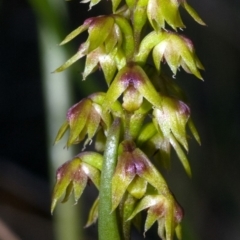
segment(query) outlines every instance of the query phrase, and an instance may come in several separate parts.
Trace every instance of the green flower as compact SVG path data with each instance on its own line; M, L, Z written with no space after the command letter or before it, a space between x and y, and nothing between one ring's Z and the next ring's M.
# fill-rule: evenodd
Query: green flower
M188 146L186 132L186 127L190 114L190 110L188 106L184 103L182 101L176 100L172 98L167 97L163 97L162 104L162 109L155 108L153 111L153 117L154 115L153 121L158 131L158 135L151 139L152 143L154 144L157 149L161 149L166 157L169 155L168 151L170 151L169 144L170 142L176 152L184 167L188 175L191 176L191 171L190 166L188 160L179 143L188 151Z
M163 240L172 240L173 238L175 228L179 239L181 239L179 231L179 223L181 222L183 215L183 211L181 208L173 198L169 196L167 197L163 195L155 195L147 195L143 197L134 210L129 219L130 220L136 216L140 212L145 209L148 209L144 229L144 235L157 220L158 224L158 233L159 237Z
M169 194L167 186L164 179L151 162L145 154L138 148L136 148L135 144L131 141L126 140L121 143L119 153L117 166L112 180L112 211L118 206L121 201L124 194L127 190L136 198L140 199L144 195L146 191L147 183L151 184L155 188L160 192L165 194Z
M158 125L157 129L159 129L159 127L161 132L162 132L164 137L169 138L170 138L170 134L173 134L175 138L179 141L187 151L188 147L186 136L186 125L190 115L190 108L184 103L182 101L176 100L172 98L166 97L162 97L162 108L160 109L155 108L153 111L153 115L155 120Z
M143 97L155 107L161 108L161 98L159 94L155 89L148 77L144 71L141 67L133 63L129 63L129 64L120 70L114 79L108 90L103 106L103 109L107 110L111 108L112 104L123 94L123 107L128 111L134 111L140 108L143 100Z
M67 120L61 127L56 137L55 142L56 143L60 140L66 131L70 128L70 132L69 137L67 143L67 147L73 144L76 144L80 142L84 139L87 133L88 137L84 143L84 147L89 143L91 143L92 139L95 135L100 127L102 127L106 133L111 123L111 117L109 113L102 111L102 105L105 97L105 93L95 93L84 99L70 108L67 113ZM115 106L117 103L115 101Z
M161 61L166 61L172 71L175 76L180 65L186 72L194 74L197 78L202 79L202 78L198 69L205 69L196 55L192 42L187 38L183 36L176 33L170 32L162 32L158 33L154 32L151 32L144 38L140 45L139 51L136 57L136 61L141 63L145 63L148 56L151 50L153 50L153 57L154 63L159 73L161 69Z
M74 191L75 199L76 203L78 201L89 180L91 180L98 189L100 181L100 171L102 167L102 163L103 159L102 155L92 152L83 152L71 160L63 164L57 171L56 178L56 182L54 188L52 198L51 211L52 213L58 201L65 193L65 196L62 202L66 202L73 190Z
M169 25L175 30L178 28L184 28L185 26L182 21L179 11L179 7L180 5L192 16L195 21L202 25L206 25L205 24L193 8L189 5L188 5L186 0L149 0L148 3L147 10L147 14L150 24L151 24L155 31L159 31L161 28L165 29L165 22Z
M123 17L119 15L111 15L109 16L102 16L90 18L86 20L83 24L68 35L60 44L61 45L66 44L78 35L87 30L89 34L88 38L86 42L82 43L77 53L73 56L65 63L55 70L55 72L60 72L64 70L81 58L85 56L87 57L85 67L83 74L83 79L100 67L101 67L106 78L107 82L109 85L117 69L120 69L125 66L127 61L132 58L134 51L134 41L132 29L128 20Z

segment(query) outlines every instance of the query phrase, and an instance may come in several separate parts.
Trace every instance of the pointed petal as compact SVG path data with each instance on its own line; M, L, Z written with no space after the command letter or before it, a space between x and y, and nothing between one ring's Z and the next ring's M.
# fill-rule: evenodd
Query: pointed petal
M136 199L128 193L127 192L124 196L123 200L119 207L119 213L122 225L121 227L123 234L123 239L128 240L126 239L130 239L130 234L132 225L132 221L127 220L133 211L136 203Z
M156 33L158 32L153 31L146 36L144 38L141 42L140 45L139 50L136 56L135 57L135 61L141 64L145 63L149 54L153 47L157 45L162 39L163 35L162 32Z
M104 53L101 47L100 47L96 49L89 53L88 53L86 58L84 70L82 74L84 81L87 77L87 76L94 72L98 67L99 60L100 58Z
M86 51L88 47L88 42L84 43L83 43L77 53L74 55L62 65L55 70L54 73L60 72L65 70L66 69L74 63L81 58L86 55Z
M69 122L70 128L70 133L67 144L68 147L75 142L77 138L78 138L86 123L91 110L91 100L90 100L86 98L76 104L68 110L67 117Z
M109 88L106 94L105 100L102 106L103 110L106 111L110 109L113 104L120 96L125 90L128 87L129 83L124 79L126 71L127 71L126 68L123 68L123 69L119 71Z
M147 13L148 19L150 23L156 32L160 31L162 29L160 28L165 28L165 23L160 4L160 1L158 0L149 0L147 8Z
M164 17L166 22L175 30L178 28L184 28L185 26L182 21L180 16L179 9L179 5L178 1L160 0L161 4L162 13Z
M103 157L101 154L94 152L83 152L77 155L77 157L79 157L83 162L88 164L100 170L101 170L102 167Z
M195 11L185 0L182 4L185 9L193 19L201 25L206 25L202 19L200 17L196 11Z
M168 45L169 44L165 41L163 41L158 44L158 45L153 48L153 52L152 53L154 64L156 68L158 71L159 73L161 69L161 61L163 60L165 51L167 49Z
M94 167L93 167L90 165L86 163L82 163L82 169L88 178L91 179L91 180L97 188L98 189L99 189L100 181L100 171Z
M123 152L119 157L117 166L114 174L112 180L112 211L116 209L120 202L129 185L134 178L136 174L134 165L132 161L133 157L131 153L127 152Z
M100 64L104 74L104 77L108 85L109 86L115 75L117 70L117 66L115 62L115 53L109 53L108 55L106 54L101 56L99 60Z
M191 169L187 158L184 152L181 148L181 147L178 143L173 135L172 135L170 139L170 142L173 147L175 150L185 170L189 177L191 177L192 173L191 175Z
M64 203L68 201L70 195L71 195L73 188L73 182L71 181L67 187L65 191L65 195L61 202L62 203Z
M106 40L105 41L105 51L107 54L111 53L114 49L116 45L120 46L121 46L122 39L122 35L121 31L119 27L115 22L113 26L113 27L108 36ZM119 44L120 42L120 45Z
M140 149L136 148L132 153L135 160L135 166L137 175L138 175L143 178L160 192L164 192L167 191L167 186L165 181L161 174L159 172L151 162L148 158Z
M134 79L134 85L137 90L143 95L143 97L155 107L159 108L163 107L161 105L162 99L161 95L157 92L155 88L152 84L148 77L144 71L140 66L136 65L135 65L132 70L132 75L134 76L133 81Z
M160 195L145 195L147 196L143 197L137 205L133 212L132 213L128 220L130 220L135 217L138 213L145 209L155 205L156 204L163 201L164 197L163 197Z
M181 226L182 225L178 224L175 229L175 232L178 240L182 240L182 233Z
M165 235L165 224L164 220L166 220L164 218L160 218L159 220L158 218L158 233L159 237L163 240L166 240Z
M54 144L56 144L63 136L68 129L69 128L69 124L68 121L65 121L61 127L60 128L55 139Z
M87 130L88 137L87 138L85 142L84 143L84 148L87 144L91 144L92 140L96 133L99 127L101 119L101 117L97 111L96 111L94 107L93 108L92 106L91 111L88 117Z
M98 216L98 212L99 196L94 202L91 208L89 213L87 222L85 226L85 228L89 227L90 226L95 223L96 223Z
M89 39L88 37L89 44L88 53L89 53L94 50L101 45L105 41L109 34L109 29L110 31L113 27L114 23L114 19L111 17L107 17L103 16L102 18L101 16L94 18L94 19L91 23L88 30L89 34ZM102 37L99 37L100 36Z
M104 152L105 148L106 141L106 137L104 133L103 129L101 129L97 132L96 136L94 148L96 149L96 151L100 152Z
M62 45L63 45L67 43L77 36L78 35L85 31L89 27L91 20L92 19L87 19L84 23L84 24L80 26L73 31L65 37L65 39L59 44Z
M188 122L188 126L195 139L198 143L200 146L201 144L201 142L200 137L196 128L191 118L190 118Z
M112 10L114 14L117 9L121 1L122 0L112 0Z
M148 231L159 217L154 210L151 209L153 208L149 208L149 210L147 212L147 216L144 227L144 234Z
M88 181L88 177L85 172L84 172L82 168L80 171L76 171L75 175L74 176L73 185L74 195L75 203L76 205L83 192L86 186ZM82 165L81 168L83 167Z
M89 10L91 10L93 6L97 5L101 0L92 0L90 1ZM82 0L82 2L83 2L83 1Z
M173 239L174 231L174 224L175 226L173 210L174 205L172 201L172 199L167 199L170 200L166 203L165 204L167 205L167 209L165 217L165 228L166 236L166 240L171 240Z

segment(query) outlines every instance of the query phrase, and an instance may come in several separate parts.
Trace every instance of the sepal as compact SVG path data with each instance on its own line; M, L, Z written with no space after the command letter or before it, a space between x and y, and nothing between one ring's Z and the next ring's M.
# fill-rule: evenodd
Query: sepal
M194 20L201 25L206 25L204 21L203 21L195 10L188 4L186 0L183 0L182 5L184 9L185 7L185 9Z
M99 200L99 196L94 202L91 208L89 213L87 222L85 226L85 228L86 228L92 225L93 224L95 224L98 218L98 210Z

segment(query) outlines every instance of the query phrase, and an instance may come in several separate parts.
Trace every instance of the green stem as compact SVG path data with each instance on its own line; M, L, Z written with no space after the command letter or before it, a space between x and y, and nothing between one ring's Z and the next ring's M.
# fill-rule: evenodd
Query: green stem
M102 168L100 188L99 211L99 218L98 222L99 238L101 240L120 240L118 224L117 220L116 211L112 211L112 178L115 168L117 160L117 153L120 135L121 125L120 119L116 118L113 123L110 129L108 134L104 156L104 160Z

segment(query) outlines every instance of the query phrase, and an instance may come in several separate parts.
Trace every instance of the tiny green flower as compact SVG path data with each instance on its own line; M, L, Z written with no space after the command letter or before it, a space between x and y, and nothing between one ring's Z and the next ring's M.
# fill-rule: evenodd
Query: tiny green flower
M150 0L148 1L147 12L148 18L150 23L154 29L155 31L159 31L161 28L166 29L165 22L169 25L175 30L178 28L184 28L185 26L182 21L179 11L179 7L180 5L192 16L195 21L202 25L206 25L205 24L193 8L189 5L188 5L186 0Z
M188 147L186 136L186 125L190 115L190 108L184 103L182 101L176 100L172 98L166 97L162 97L162 108L160 109L155 108L153 112L153 116L154 116L159 127L164 136L165 137L169 138L171 132L179 142L183 145L187 151Z
M178 34L169 32L164 32L161 41L154 47L153 52L153 58L156 68L160 71L160 62L164 59L168 64L174 75L177 73L177 69L181 66L186 72L194 74L198 78L202 79L198 69L204 69L200 61L196 55L192 42L187 38Z
M136 148L135 144L131 141L126 140L121 143L120 148L120 152L118 158L118 162L112 181L112 210L114 210L119 204L124 194L129 186L129 192L134 194L135 197L142 197L145 192L146 188L146 182L147 182L157 189L160 192L168 193L168 189L164 179L163 178L148 158L140 149ZM136 185L136 193L133 192L134 185ZM142 180L138 179L139 176ZM139 189L142 188L142 190Z
M100 154L92 152L83 152L71 160L65 163L59 168L58 168L56 176L57 180L54 187L52 199L51 212L53 212L58 200L65 194L65 198L61 201L63 202L67 201L72 191L74 191L75 199L76 203L78 201L89 180L91 180L98 189L100 181L100 171L102 164L103 157Z
M204 68L197 56L195 52L194 47L191 41L187 38L183 36L176 33L162 31L164 32L152 32L147 35L142 41L140 45L139 51L135 58L135 60L141 64L145 63L149 54L152 49L153 51L152 55L156 69L160 72L161 68L161 61L166 61L175 76L180 65L186 72L194 74L197 78L202 79L202 78L198 69L204 69Z
M60 72L64 70L81 58L88 54L95 49L100 46L106 41L108 37L112 32L114 28L114 19L110 16L100 16L98 17L93 17L86 20L85 21L82 25L69 34L60 44L61 45L68 43L70 41L78 35L88 29L89 36L85 43L81 44L81 45L77 53L73 56L65 63L55 70L55 72ZM98 36L101 35L101 37Z
M157 148L155 149L160 149L164 156L167 161L170 149L169 146L169 142L173 146L179 158L182 163L185 170L190 177L191 175L191 169L187 158L179 143L188 151L188 146L186 132L186 127L190 114L190 110L188 106L184 103L182 101L176 100L172 98L167 97L163 97L162 105L162 109L154 109L153 114L153 121L155 125L158 130L159 134L150 140L151 144Z
M178 1L174 0L149 0L147 9L147 13L149 21L152 26L155 30L155 31L159 31L161 28L165 29L165 22L166 22L174 29L181 28L185 27L180 16L179 9L178 11L179 5L180 5Z
M68 128L70 128L70 134L67 143L67 147L73 144L76 144L80 142L84 139L86 134L89 135L84 144L84 148L89 142L90 144L93 137L94 137L99 127L102 127L106 132L110 125L111 121L111 117L108 112L103 112L101 105L103 102L105 95L104 93L95 93L84 99L70 108L67 113L67 121L63 124L58 133L56 138L55 143L59 141Z
M183 211L176 201L172 197L168 196L168 197L161 195L146 195L138 204L129 218L130 221L136 214L145 209L148 209L147 216L144 229L144 233L149 230L156 220L158 223L158 233L159 237L163 240L173 240L173 233L175 229L181 221L183 216Z
M144 71L141 67L133 63L129 63L129 64L120 70L114 79L108 90L103 107L104 109L108 110L117 99L123 94L124 101L123 106L126 110L131 111L137 110L141 106L142 102L142 97L143 97L154 106L161 109L161 98L159 94L155 89L148 77ZM135 100L130 100L131 97Z
M86 20L83 24L68 35L60 44L61 45L65 44L70 41L78 35L82 33L83 31L88 30L89 35L87 40L80 45L78 52L62 65L53 72L60 72L64 70L81 58L87 55L87 59L83 76L84 79L97 68L98 62L103 70L104 74L107 78L106 80L109 85L116 70L116 68L120 69L126 65L126 61L132 58L134 51L134 41L133 32L130 24L128 20L123 17L119 15L111 15L109 16L105 16L93 17Z

